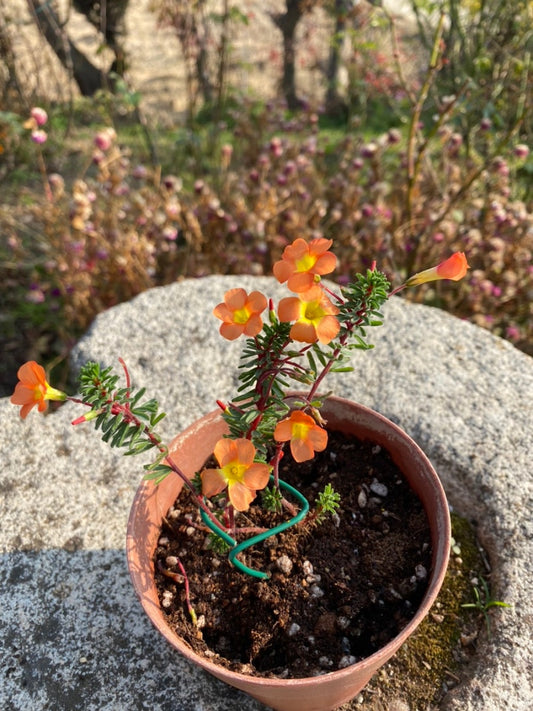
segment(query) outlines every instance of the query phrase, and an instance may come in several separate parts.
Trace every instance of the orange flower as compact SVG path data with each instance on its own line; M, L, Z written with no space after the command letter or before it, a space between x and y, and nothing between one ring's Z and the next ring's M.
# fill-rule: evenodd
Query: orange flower
M301 342L312 343L319 341L325 345L336 337L340 329L339 321L334 316L340 312L326 296L319 285L315 284L311 289L294 297L286 297L279 302L278 313L280 321L285 322L295 321L289 334L293 340Z
M405 286L412 286L436 280L447 279L458 281L464 277L469 267L464 252L456 252L446 260L435 267L425 270L410 277L405 284Z
M256 450L251 441L243 438L235 439L224 438L218 441L214 449L214 454L219 464L220 469L206 469L201 472L202 484L202 493L208 497L221 493L227 486L229 499L234 508L239 511L246 511L256 495L256 490L264 489L269 480L270 468L267 464L254 462Z
M36 404L40 413L47 409L47 400L63 401L67 398L66 394L50 386L46 380L44 368L34 361L28 361L19 368L17 375L19 380L11 397L10 403L21 406L20 414L23 420Z
M320 276L332 272L336 266L336 256L331 252L327 251L332 244L332 240L317 238L308 243L303 238L298 238L290 245L285 248L281 260L275 263L273 267L273 273L280 283L287 281L289 290L298 293L304 292L312 287L314 283L320 280Z
M229 340L233 340L244 334L252 337L258 334L262 328L262 320L260 315L267 305L267 298L261 293L255 290L249 294L242 288L235 288L226 292L223 303L218 304L212 313L223 322L220 327L220 332L223 337Z
M290 441L290 447L293 458L297 462L303 462L313 458L315 451L322 451L326 448L328 437L326 430L319 426L312 417L299 410L291 412L290 417L279 422L276 427L274 433L274 439L279 442Z

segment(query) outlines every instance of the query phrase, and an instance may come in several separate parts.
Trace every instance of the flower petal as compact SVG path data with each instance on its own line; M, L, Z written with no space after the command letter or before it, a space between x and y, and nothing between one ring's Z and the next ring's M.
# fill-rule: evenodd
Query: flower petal
M249 466L252 465L256 452L255 447L250 440L244 438L240 438L233 441L236 451L236 458L241 465Z
M246 336L253 337L260 333L263 326L263 322L260 316L254 313L250 317L244 327L243 331Z
M44 386L46 383L46 375L43 367L34 361L28 361L19 368L17 374L18 379L28 387L30 387L41 384Z
M10 402L15 405L20 405L35 404L34 390L29 388L23 382L18 382L16 385L15 390L11 396Z
M243 479L246 486L252 490L261 490L265 488L269 481L270 475L270 468L267 464L259 463L253 463L245 473Z
M328 435L326 430L315 425L312 429L310 429L307 435L310 444L314 450L319 452L324 450L326 448L328 441Z
M219 469L206 469L201 472L202 488L203 496L210 497L222 492L226 486L226 482Z
M274 439L279 442L284 442L290 440L292 435L292 425L291 420L288 418L279 422L276 426L274 432Z
M308 272L299 272L291 275L288 280L287 285L290 290L296 293L300 293L308 291L314 284L314 275Z
M297 439L291 439L290 445L291 453L295 461L299 463L313 459L314 455L314 451L307 440Z
M436 271L439 277L456 281L464 277L467 273L468 265L464 252L457 252L436 267Z
M319 257L315 265L314 272L320 275L324 275L329 273L335 270L337 262L336 256L332 253L329 252Z
M235 444L235 440L225 437L218 440L214 448L214 455L221 467L225 466L231 462L237 460L237 450Z
M235 340L243 334L244 330L244 326L240 324L226 323L221 323L219 330L220 334L227 340Z
M227 322L231 322L232 318L232 311L230 311L225 303L219 303L213 310L213 315L214 315L221 320Z
M316 327L316 333L320 342L324 344L330 343L337 335L340 329L340 322L333 316L327 315L322 318Z
M296 342L315 343L318 339L318 338L315 326L311 323L301 322L297 322L291 327L290 336Z
M273 273L276 279L281 283L283 283L289 279L293 272L293 270L289 262L282 260L276 262L273 266Z
M299 318L300 314L301 303L299 297L286 297L281 299L278 306L278 316L281 322L289 322L297 320Z
M243 484L237 482L228 487L228 494L231 503L237 511L244 511L248 509L250 504L255 497L256 493Z
M309 243L309 247L310 251L316 255L322 255L332 246L333 240L324 238L315 238Z
M233 311L236 310L241 309L245 306L247 299L247 294L245 290L241 288L235 288L227 291L224 296L224 301L228 308Z
M255 312L260 313L267 307L267 300L265 295L258 291L254 291L249 294L247 301L247 305L251 311Z

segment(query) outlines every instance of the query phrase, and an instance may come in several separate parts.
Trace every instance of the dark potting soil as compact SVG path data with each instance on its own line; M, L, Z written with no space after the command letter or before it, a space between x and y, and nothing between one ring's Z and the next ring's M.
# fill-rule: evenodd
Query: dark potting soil
M398 634L415 613L426 590L431 562L430 528L423 507L386 451L379 446L337 433L330 433L327 449L305 464L295 464L288 451L282 461L281 478L298 488L307 497L311 506L328 481L341 496L340 509L321 523L313 522L311 517L246 552L245 565L271 573L268 580L259 580L237 571L226 558L208 547L208 532L201 523L195 504L180 497L168 513L155 554L156 578L160 600L169 624L196 652L229 669L258 676L290 678L307 677L343 668L372 654ZM269 526L281 522L254 505L248 513L239 515L240 526ZM176 558L186 570L190 587L190 600L198 618L198 627L193 624L186 605L185 589Z

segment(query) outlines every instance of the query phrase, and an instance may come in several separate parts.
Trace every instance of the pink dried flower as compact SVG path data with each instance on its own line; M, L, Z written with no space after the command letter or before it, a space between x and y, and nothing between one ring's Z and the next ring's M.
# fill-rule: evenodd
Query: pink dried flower
M377 143L371 142L362 147L361 151L361 155L365 158L372 158L376 153L378 149Z
M138 165L136 166L135 166L132 172L133 177L137 179L145 179L149 173L144 165Z
M60 174L56 173L51 173L48 177L49 182L51 186L57 189L61 189L64 188L65 183L64 179Z
M272 154L276 157L280 157L283 153L283 148L282 143L280 138L275 137L270 140L270 150Z
M109 149L116 138L116 131L112 128L105 128L97 133L94 139L94 143L98 149L105 152Z
M501 175L506 176L509 174L509 168L505 160L500 156L496 156L493 161L493 167L496 172Z
M401 132L397 129L393 128L391 129L390 129L387 135L387 139L388 143L392 145L395 144L399 143L401 139Z
M33 130L31 134L31 139L34 143L38 144L42 144L46 142L47 138L47 134L44 130L36 129L38 130Z
M288 160L286 164L283 170L283 171L286 176L290 176L294 174L296 171L296 164L293 160Z
M177 238L178 233L176 229L172 227L166 226L163 230L162 234L165 240L170 241L175 241Z
M45 295L43 291L39 287L32 285L29 291L26 296L27 301L35 304L39 304L45 302Z
M456 132L451 135L450 140L452 146L456 147L460 146L463 142L463 137L458 133Z
M33 118L38 127L42 126L48 121L48 116L46 111L40 107L33 107L30 112L31 117Z
M506 330L506 337L511 340L518 340L521 336L519 329L515 326L509 326Z
M168 175L163 178L162 182L164 186L168 191L175 192L179 191L182 187L182 180L174 175ZM197 187L201 182L201 188L200 193L204 186L203 181L198 180L195 184L195 189L198 193Z
M529 154L529 147L525 144L517 144L514 148L514 155L519 158L522 159L526 158Z

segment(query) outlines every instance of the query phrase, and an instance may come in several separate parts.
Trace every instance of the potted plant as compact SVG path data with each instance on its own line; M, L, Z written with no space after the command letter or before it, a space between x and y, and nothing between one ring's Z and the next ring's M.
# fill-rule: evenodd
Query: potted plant
M436 267L417 274L393 291L376 265L337 292L320 280L336 267L330 239L294 240L274 267L275 277L292 291L277 307L262 294L232 288L214 310L223 337L232 340L245 335L236 398L194 423L166 447L154 430L161 417L156 400L143 400L144 390L134 391L124 362L125 387L118 387L118 374L89 362L80 373L80 397L72 397L49 386L43 368L34 362L23 364L12 400L24 418L35 404L44 411L47 400L74 400L88 409L73 424L93 420L111 446L125 446L129 455L155 448L159 454L149 465L133 504L128 527L127 554L132 581L143 606L155 626L181 653L214 675L280 711L296 708L327 711L354 697L376 671L393 654L426 615L440 588L447 565L450 529L446 500L437 476L418 446L394 424L368 409L321 392L327 373L348 370L351 349L369 349L367 330L382 323L381 306L392 293L434 279L461 279L468 270L465 255L458 252ZM391 581L379 572L378 559L397 576ZM397 532L398 549L388 548L388 535ZM407 550L415 556L403 569L402 556ZM384 470L391 470L390 479L381 479ZM366 460L364 472L354 471Z

